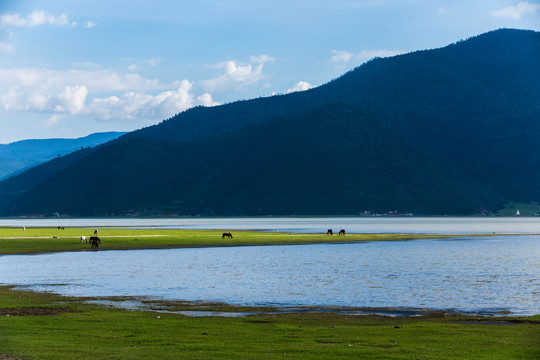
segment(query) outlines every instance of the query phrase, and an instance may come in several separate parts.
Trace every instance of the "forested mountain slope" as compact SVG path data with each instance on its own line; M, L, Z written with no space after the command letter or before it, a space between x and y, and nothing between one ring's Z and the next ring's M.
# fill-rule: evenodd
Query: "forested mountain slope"
M93 147L114 139L124 134L121 132L105 132L91 134L87 136L74 139L61 138L55 139L36 139L19 141L8 144L0 144L0 180L7 178L32 167L57 157L66 155L82 148Z
M4 215L45 214L55 212L73 215L165 214L194 215L310 215L357 214L365 210L380 212L391 210L428 214L472 214L481 209L497 210L510 200L540 201L540 156L536 150L540 136L540 32L503 29L484 34L440 49L419 51L390 58L373 60L322 86L304 92L238 102L211 108L194 108L154 126L136 131L65 162L64 167L50 163L31 175L24 173L0 184L0 194L9 194L8 198L0 207Z

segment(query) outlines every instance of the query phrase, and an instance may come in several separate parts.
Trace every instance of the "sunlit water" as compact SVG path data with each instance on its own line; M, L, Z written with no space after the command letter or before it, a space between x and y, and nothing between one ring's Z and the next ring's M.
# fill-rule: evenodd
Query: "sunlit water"
M494 314L507 311L516 315L540 314L540 236L521 235L445 240L434 240L286 246L266 246L156 250L110 251L0 256L0 284L25 285L36 291L50 291L71 296L137 296L161 299L221 302L240 305L256 305L289 306L302 305L331 306L426 308L485 314Z
M92 228L99 227L150 228L175 229L217 229L252 230L295 232L324 232L331 227L335 232L344 229L350 233L418 233L451 234L506 233L515 233L540 234L540 217L358 217L300 218L296 217L282 218L266 217L268 218L107 218L75 219L63 218L41 219L0 219L0 227L32 227L55 227L61 225L67 227L85 227Z

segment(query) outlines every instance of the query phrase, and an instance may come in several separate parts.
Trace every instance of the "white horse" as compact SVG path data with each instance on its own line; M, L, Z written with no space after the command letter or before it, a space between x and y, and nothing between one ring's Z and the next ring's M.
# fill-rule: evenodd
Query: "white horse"
M88 243L87 238L86 236L81 236L80 239L80 243Z

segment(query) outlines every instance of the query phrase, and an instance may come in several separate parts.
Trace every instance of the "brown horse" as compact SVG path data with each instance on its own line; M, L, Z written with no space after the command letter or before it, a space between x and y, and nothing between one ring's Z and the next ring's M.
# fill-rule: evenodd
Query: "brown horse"
M223 233L222 236L222 238L226 238L225 237L232 239L233 237L232 233Z

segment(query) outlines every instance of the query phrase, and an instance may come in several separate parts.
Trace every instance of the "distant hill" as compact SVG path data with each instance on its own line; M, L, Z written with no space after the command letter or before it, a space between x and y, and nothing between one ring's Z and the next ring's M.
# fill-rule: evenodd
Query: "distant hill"
M127 134L115 141L54 160L0 183L0 210L3 215L25 215L58 213L82 216L101 215L356 215L365 211L384 212L395 210L420 214L461 215L500 210L509 201L540 201L540 154L536 149L540 135L540 32L503 29L488 33L438 49L419 51L390 58L375 59L320 87L302 92L238 102L211 108L195 107L157 125Z
M102 133L95 133L84 137L73 139L58 138L56 139L38 139L18 141L8 144L0 144L0 180L7 178L28 169L32 167L50 160L58 156L62 156L84 147L93 147L117 138L124 134L123 132L106 132Z

